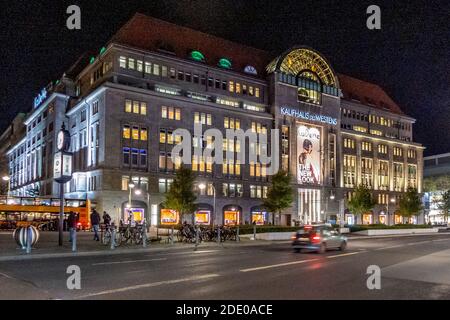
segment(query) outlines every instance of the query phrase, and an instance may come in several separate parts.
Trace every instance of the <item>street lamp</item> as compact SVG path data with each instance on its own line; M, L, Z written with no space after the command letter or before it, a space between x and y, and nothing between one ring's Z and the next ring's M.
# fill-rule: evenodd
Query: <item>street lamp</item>
M391 225L389 224L390 220L389 222L390 218L389 220L390 215L389 208L389 202L393 203L395 205L396 200L394 197L390 199L387 204L387 209L388 221L388 225ZM394 222L396 221L392 221ZM396 223L392 223L394 224Z
M211 185L213 189L213 215L212 213L213 219L213 228L215 224L215 218L216 218L215 214L216 202L216 190L214 184L211 184ZM198 186L200 190L205 190L207 188L205 183L200 183Z
M10 184L11 180L10 176L3 176L2 179L3 181L7 182L8 186L7 192L6 203L7 205L8 203L8 198L10 195Z
M129 200L127 205L127 209L128 207L130 210L131 206L131 202L132 190L135 186L135 184L133 183L129 183Z

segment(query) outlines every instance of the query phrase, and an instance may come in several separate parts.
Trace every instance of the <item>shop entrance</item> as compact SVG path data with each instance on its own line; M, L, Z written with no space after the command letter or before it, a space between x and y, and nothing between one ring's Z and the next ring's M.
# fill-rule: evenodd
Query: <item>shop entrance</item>
M232 226L237 225L241 223L241 212L242 212L240 207L232 205L231 205L224 207L223 211L224 217L224 225Z

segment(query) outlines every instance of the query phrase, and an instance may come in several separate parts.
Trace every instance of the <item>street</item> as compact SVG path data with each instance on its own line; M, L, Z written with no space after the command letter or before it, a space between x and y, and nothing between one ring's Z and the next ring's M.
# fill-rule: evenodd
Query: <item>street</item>
M0 262L0 299L166 299L185 300L200 299L211 300L280 299L284 300L307 299L450 299L450 235L446 233L433 235L394 237L350 240L346 252L330 251L322 255L315 253L294 253L287 242L258 245L212 246L194 251L190 248L182 248L177 250L110 255L99 255L63 258L50 258ZM69 275L66 271L69 265L78 265L81 270L81 290L67 290L66 282ZM381 269L381 289L368 290L366 283L369 276L366 272L369 265L378 265Z

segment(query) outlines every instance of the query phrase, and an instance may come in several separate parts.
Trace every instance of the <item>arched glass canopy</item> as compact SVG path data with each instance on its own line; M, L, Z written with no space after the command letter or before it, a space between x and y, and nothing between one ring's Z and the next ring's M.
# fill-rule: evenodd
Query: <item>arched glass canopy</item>
M318 77L319 82L328 86L339 88L338 79L327 61L320 54L313 50L308 48L301 47L297 48L291 49L281 55L275 59L268 65L266 69L268 73L279 71L292 75L296 77L300 76L308 78Z

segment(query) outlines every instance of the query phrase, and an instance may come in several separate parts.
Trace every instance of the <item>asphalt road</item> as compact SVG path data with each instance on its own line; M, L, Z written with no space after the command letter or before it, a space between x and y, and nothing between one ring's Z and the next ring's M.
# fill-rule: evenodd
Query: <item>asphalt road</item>
M224 299L228 300L277 299L450 299L450 234L355 240L350 240L346 252L330 251L324 254L310 253L294 253L289 244L282 243L253 246L216 247L201 249L195 252L186 248L164 252L123 254L110 256L94 256L38 259L19 261L0 262L0 299L165 299L188 300L204 299L209 300ZM69 276L66 272L69 265L78 265L81 271L81 290L67 290L66 281ZM368 278L367 267L375 264L381 268L381 289L368 290L366 282Z

